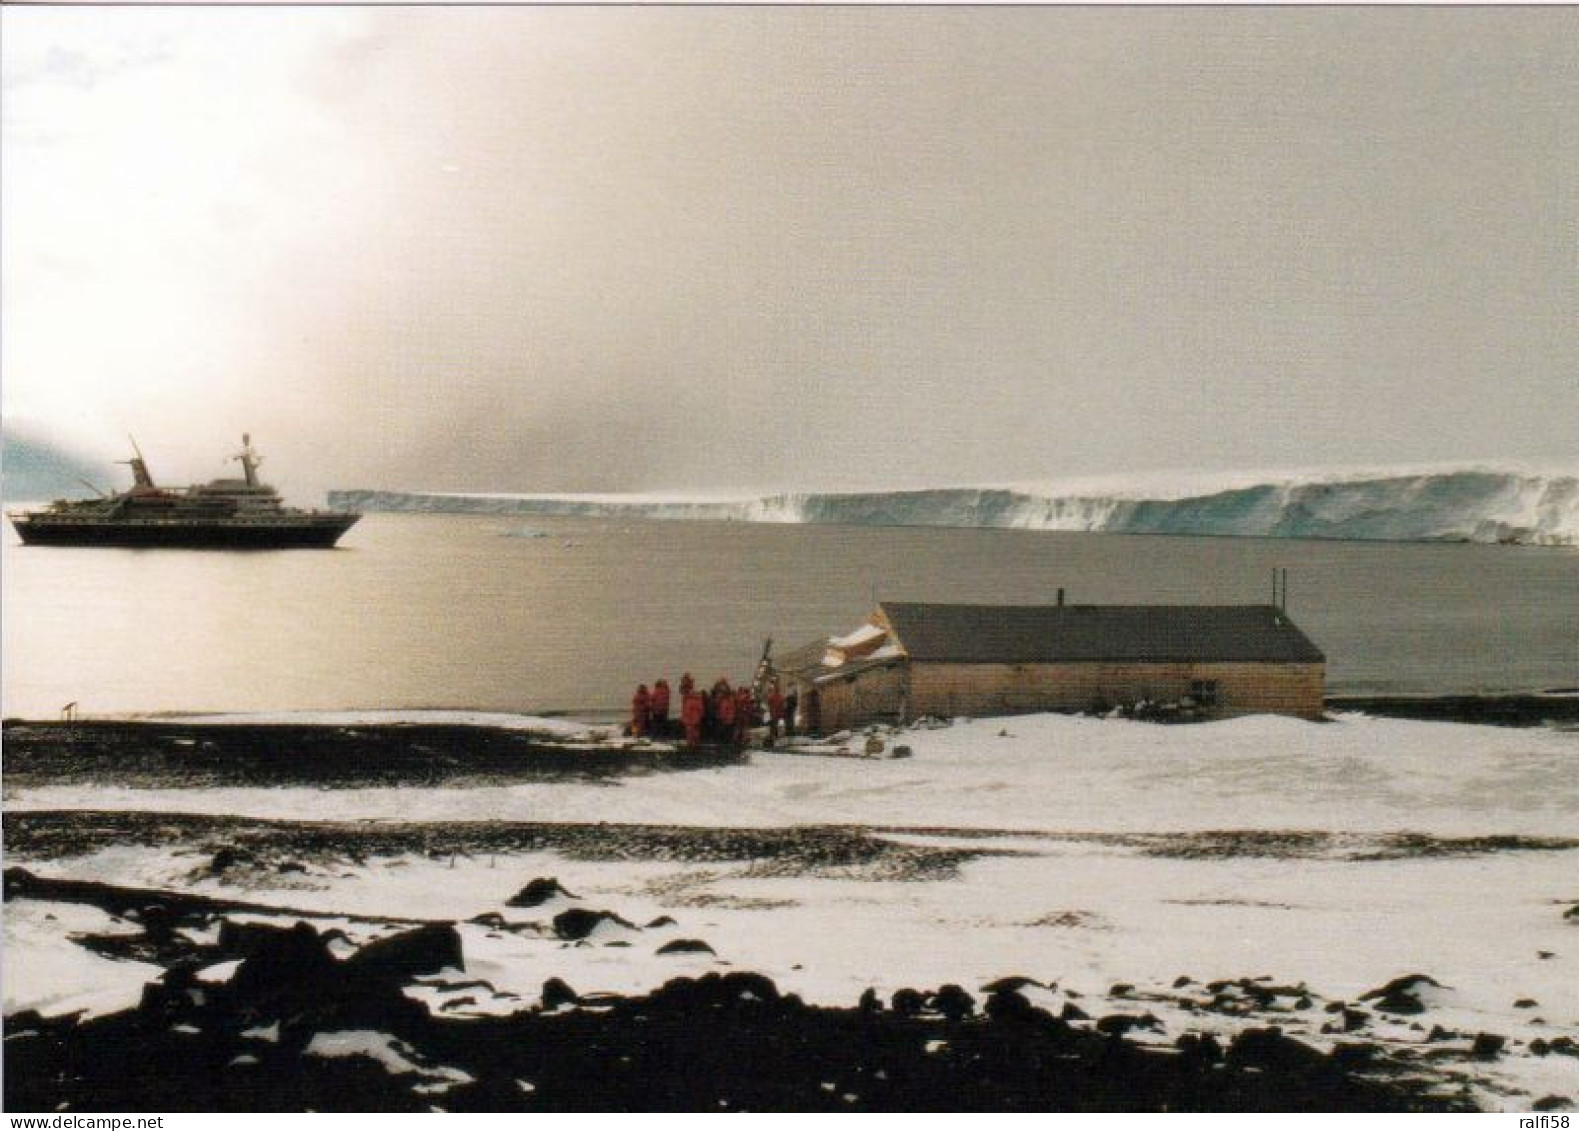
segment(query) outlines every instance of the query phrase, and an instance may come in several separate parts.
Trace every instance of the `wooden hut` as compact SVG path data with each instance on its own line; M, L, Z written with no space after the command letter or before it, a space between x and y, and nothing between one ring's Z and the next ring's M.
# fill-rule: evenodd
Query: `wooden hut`
M1269 605L1183 606L1040 605L1028 606L883 603L853 632L795 650L779 665L800 696L803 715L817 711L823 731L925 716L982 716L1044 711L1075 711L1130 706L1143 702L1187 702L1200 716L1219 717L1255 713L1279 713L1314 719L1323 713L1325 657L1279 607Z

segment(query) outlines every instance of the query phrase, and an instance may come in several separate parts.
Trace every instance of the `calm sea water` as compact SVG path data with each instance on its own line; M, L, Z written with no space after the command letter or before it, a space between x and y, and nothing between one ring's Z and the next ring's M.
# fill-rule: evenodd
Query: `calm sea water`
M1273 566L1289 568L1290 613L1329 656L1329 689L1338 692L1519 690L1579 686L1579 553L1564 550L1464 545L1307 542L912 528L896 529L563 519L530 519L547 537L520 537L524 520L486 516L371 515L335 550L256 553L23 547L7 525L3 555L3 712L46 717L75 699L83 712L429 707L584 711L620 709L636 683L691 670L701 680L748 675L767 635L786 647L854 627L878 597L915 600L1033 602L1050 600L1060 585L1074 602L1266 602Z

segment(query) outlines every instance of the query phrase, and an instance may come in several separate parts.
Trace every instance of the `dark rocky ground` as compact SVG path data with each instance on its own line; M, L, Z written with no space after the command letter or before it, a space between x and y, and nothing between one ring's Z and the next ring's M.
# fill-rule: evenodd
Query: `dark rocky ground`
M1579 693L1568 691L1543 693L1431 696L1385 695L1359 695L1327 696L1328 710L1357 712L1388 717L1435 721L1447 721L1516 727L1557 726L1568 728L1579 725Z
M135 1009L90 1020L18 1014L6 1018L5 1106L10 1111L205 1110L993 1110L1430 1111L1471 1109L1461 1082L1357 1035L1326 1052L1284 1035L1275 1023L1246 1025L1231 1041L1189 1032L1158 1040L1159 1024L1129 987L1113 988L1131 1007L1094 1018L1072 1004L1056 1017L1021 994L1033 981L1011 977L977 989L900 990L886 1003L869 994L850 1008L810 1007L757 973L732 972L673 979L646 996L584 998L557 978L545 986L541 1004L500 1017L459 1019L437 1014L402 991L416 979L465 969L460 937L451 924L426 924L380 937L340 960L311 924L231 922L225 902L81 882L53 881L14 868L6 871L6 898L86 902L141 925L141 934L102 937L125 953L166 967ZM1180 990L1243 1016L1315 1007L1305 990L1250 980ZM226 959L240 962L226 981L199 980L197 971ZM176 929L217 925L217 942L195 944ZM575 937L570 911L555 916L552 929L562 940ZM550 882L522 889L528 901Z
M200 860L195 871L225 879L245 879L250 872L333 871L337 866L411 854L434 857L503 855L551 850L572 859L606 861L742 862L752 864L757 874L850 876L873 880L948 879L968 860L1010 851L976 845L956 847L903 844L863 828L830 826L737 828L487 821L390 823L270 820L201 814L74 810L23 810L6 814L3 845L9 859L27 861L62 859L118 845L188 850Z
M758 973L728 970L672 980L644 996L586 995L553 977L533 1004L468 973L459 922L317 912L221 896L47 877L14 865L4 872L5 900L91 905L113 917L114 933L65 935L60 944L162 968L134 1009L91 1019L16 1013L5 1018L5 1107L10 1111L219 1110L1172 1110L1469 1111L1479 1070L1507 1055L1579 1059L1579 1043L1566 1033L1528 1040L1445 1028L1431 1020L1432 977L1410 973L1346 1002L1262 976L1200 982L1182 974L1166 988L1119 984L1087 997L1063 988L1057 1013L1046 1006L1057 986L1010 976L983 986L900 989L885 1002L870 991L847 1008L811 1007ZM534 938L548 947L635 946L667 953L712 954L704 938L671 937L684 928L666 916L643 925L581 899L550 877L536 877L497 910L472 918L473 928ZM1530 1097L1534 1110L1566 1110L1573 1096ZM494 1016L478 1016L467 1006L488 1001Z
M139 788L178 788L299 785L335 788L480 785L565 777L609 778L621 775L716 765L740 756L725 747L678 753L641 745L579 746L554 736L491 727L443 724L322 725L318 724L209 724L172 721L38 721L7 719L3 725L7 792L48 784L118 785Z
M993 841L1030 838L1106 844L1158 857L1383 860L1413 857L1457 857L1509 853L1579 850L1579 838L1505 836L1447 837L1415 833L1343 834L1305 830L1228 830L1175 833L1115 833L816 825L746 828L496 821L396 822L270 820L207 814L78 810L20 810L6 814L3 843L9 857L22 861L68 858L119 845L168 848L208 858L197 870L219 877L244 878L248 872L282 872L323 869L408 854L477 857L547 851L588 861L746 862L757 875L837 875L875 880L950 879L962 864L980 857L1017 854L1027 849L993 847ZM925 837L959 844L914 844L891 837Z

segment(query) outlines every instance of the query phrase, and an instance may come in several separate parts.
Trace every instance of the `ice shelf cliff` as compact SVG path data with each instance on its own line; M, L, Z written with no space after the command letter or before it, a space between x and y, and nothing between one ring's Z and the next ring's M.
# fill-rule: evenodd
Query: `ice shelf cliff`
M1087 532L1419 541L1433 540L1554 545L1579 545L1579 476L1484 470L1453 470L1428 473L1268 480L1180 494L1164 491L1065 491L1020 487L958 488L834 493L786 493L736 498L629 495L473 494L340 489L329 494L330 506L368 512L436 512L863 525L978 527Z

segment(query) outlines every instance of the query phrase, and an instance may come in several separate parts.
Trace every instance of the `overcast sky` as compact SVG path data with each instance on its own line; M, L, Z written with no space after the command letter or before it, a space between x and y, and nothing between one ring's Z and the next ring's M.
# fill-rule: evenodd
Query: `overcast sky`
M520 491L872 487L1294 466L1486 461L1573 466L1579 434L1579 9L1067 9L6 9L3 13L3 402L7 420L110 456L130 430L169 479L215 475L244 428L268 454L270 477L287 489L363 486Z

